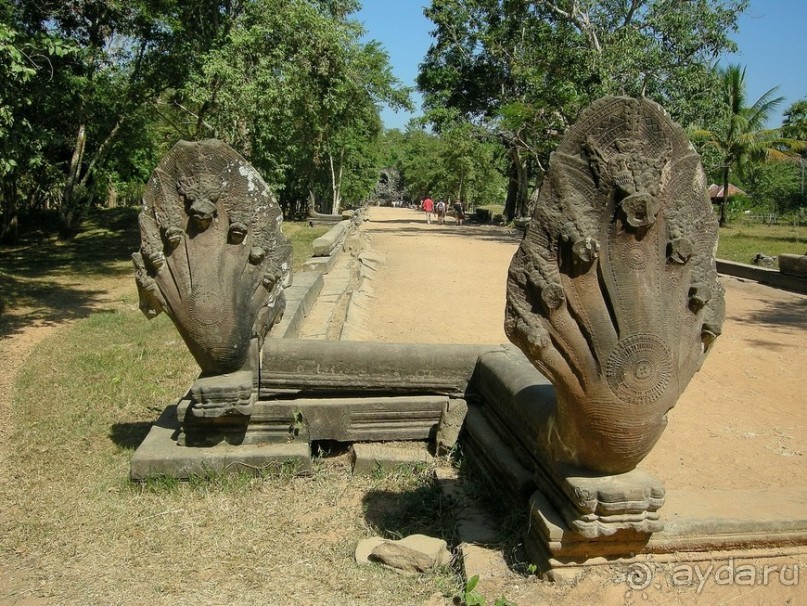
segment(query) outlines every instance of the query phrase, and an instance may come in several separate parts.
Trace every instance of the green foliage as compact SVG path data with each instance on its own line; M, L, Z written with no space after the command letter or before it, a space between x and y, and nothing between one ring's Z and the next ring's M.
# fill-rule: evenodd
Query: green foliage
M479 575L473 575L464 585L458 597L462 606L486 606L487 603L484 597L480 594L476 588L479 581ZM517 606L515 603L503 597L499 597L495 601L493 606Z
M749 208L764 209L765 212L784 214L797 209L805 204L800 193L801 179L801 172L799 163L783 162L766 162L752 165L746 168L743 174L742 186L749 193L752 204Z
M486 0L433 0L425 14L435 23L434 41L421 68L417 83L423 91L430 121L440 130L455 121L470 122L487 129L504 147L509 165L509 185L506 208L507 219L526 212L530 184L539 187L551 152L564 132L586 105L603 94L646 95L662 103L679 122L706 122L715 115L713 58L736 47L728 37L736 28L737 17L749 3L745 0L706 0L699 2L660 0L569 2L490 2Z
M467 208L503 200L505 195L505 182L501 172L501 149L484 131L469 124L459 123L446 128L439 136L413 126L405 133L395 130L387 131L382 140L384 166L394 166L400 173L406 199L416 202L427 196L448 201L462 200Z
M0 188L2 199L2 234L11 237L19 215L40 207L58 208L65 237L74 237L91 207L101 204L108 194L144 183L161 156L179 139L218 137L230 143L251 161L278 193L287 214L301 214L310 196L322 202L322 209L338 211L344 197L354 205L371 191L377 175L376 143L381 131L378 104L409 108L408 91L393 78L386 53L376 42L361 43L362 27L349 17L358 7L356 0L264 0L195 2L136 0L124 3L113 0L45 0L35 3L5 0L0 8Z
M750 170L754 163L772 157L782 156L781 147L790 143L782 138L778 130L766 129L766 124L771 113L782 101L782 97L774 97L776 88L770 89L749 106L745 84L745 69L737 65L731 65L721 71L721 91L722 112L714 127L710 129L694 130L693 139L701 142L705 148L713 150L721 159L723 191L728 191L732 172L738 170ZM724 226L728 220L728 196L724 196L721 203L720 225Z
M485 606L486 602L484 598L476 589L479 579L479 575L475 575L468 579L463 588L463 592L461 597L462 603L466 606Z
M782 127L782 135L787 138L803 142L807 142L807 99L802 99L792 104L784 113L784 119Z

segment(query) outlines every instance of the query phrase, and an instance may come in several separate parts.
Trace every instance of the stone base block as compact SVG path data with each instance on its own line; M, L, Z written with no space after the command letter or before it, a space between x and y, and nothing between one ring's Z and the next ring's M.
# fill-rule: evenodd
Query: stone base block
M208 447L190 447L177 445L179 426L176 420L176 406L168 406L156 422L143 442L134 453L130 466L130 477L135 481L157 476L184 478L224 473L252 472L256 473L279 466L291 465L295 474L310 474L312 470L310 448L307 441L254 445L232 445L224 443Z
M559 566L577 565L594 561L632 557L637 553L643 552L650 538L650 533L637 531L631 528L618 529L608 536L588 537L570 528L563 517L541 491L536 491L529 499L529 529L525 546L532 561L544 570Z
M433 436L450 399L445 396L370 396L354 398L325 397L319 398L301 398L286 400L262 400L255 403L251 416L245 417L236 415L203 420L204 424L186 412L186 400L181 400L178 409L183 426L177 440L180 444L191 446L208 446L224 443L235 445L275 443L283 443L295 440L333 440L343 442L417 440L426 440Z
M403 466L411 466L431 463L433 459L425 443L417 444L410 443L404 444L374 443L355 443L353 447L353 474L370 475L379 471L391 472Z
M807 513L804 508L807 498L807 488L778 488L751 490L688 490L668 491L662 516L665 526L664 530L651 535L625 531L606 537L589 539L569 529L562 517L540 492L536 492L530 499L530 530L525 543L530 559L543 570L572 569L579 570L586 566L615 563L628 563L652 557L656 561L696 561L700 559L719 559L751 557L771 557L807 545Z

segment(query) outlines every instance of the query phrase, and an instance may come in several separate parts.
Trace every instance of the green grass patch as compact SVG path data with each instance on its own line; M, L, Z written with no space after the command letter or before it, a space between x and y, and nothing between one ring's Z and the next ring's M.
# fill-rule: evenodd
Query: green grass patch
M492 217L495 217L497 215L502 215L504 212L504 204L490 204L488 205L483 205L474 207L477 209L482 209L490 211Z
M750 264L757 253L762 253L769 256L776 256L783 253L796 254L807 254L807 226L795 226L734 223L727 227L720 228L717 257L737 262Z
M313 252L313 241L329 231L330 227L326 226L309 226L307 222L284 222L283 227L283 233L290 239L293 249L293 270L298 271Z

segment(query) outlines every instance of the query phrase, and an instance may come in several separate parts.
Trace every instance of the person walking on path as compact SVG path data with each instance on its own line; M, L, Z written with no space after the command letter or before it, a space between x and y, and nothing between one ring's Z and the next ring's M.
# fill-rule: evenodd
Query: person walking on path
M462 225L463 221L465 217L464 212L462 201L458 200L454 205L455 215L457 225Z
M434 205L433 201L427 196L422 203L422 208L426 215L427 220L427 224L430 224L431 220L432 213L434 212Z
M446 204L443 200L439 200L436 207L436 213L439 224L445 224Z

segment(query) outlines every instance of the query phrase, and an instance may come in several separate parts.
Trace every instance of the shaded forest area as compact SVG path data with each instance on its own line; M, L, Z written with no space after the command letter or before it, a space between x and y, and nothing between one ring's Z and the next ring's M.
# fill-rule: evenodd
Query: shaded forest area
M357 15L359 0L0 0L0 239L14 242L22 225L57 221L61 238L74 238L91 208L137 205L145 183L160 158L180 139L221 138L251 162L275 191L287 218L303 215L308 205L333 214L372 199L382 170L392 169L401 198L414 203L425 196L462 201L468 206L504 204L506 220L529 215L554 147L585 106L604 94L644 95L658 101L691 132L712 181L739 185L748 196L725 202L724 221L746 210L804 218L804 141L807 137L807 99L790 106L781 129L767 129L767 118L781 101L772 90L756 102L746 99L742 67L717 68L720 57L737 48L731 38L748 0L535 0L515 3L486 0L433 0L424 11L433 24L433 44L421 62L417 85L424 98L423 114L403 131L383 129L380 107L411 108L410 90L394 78L387 53L377 41L366 42Z

